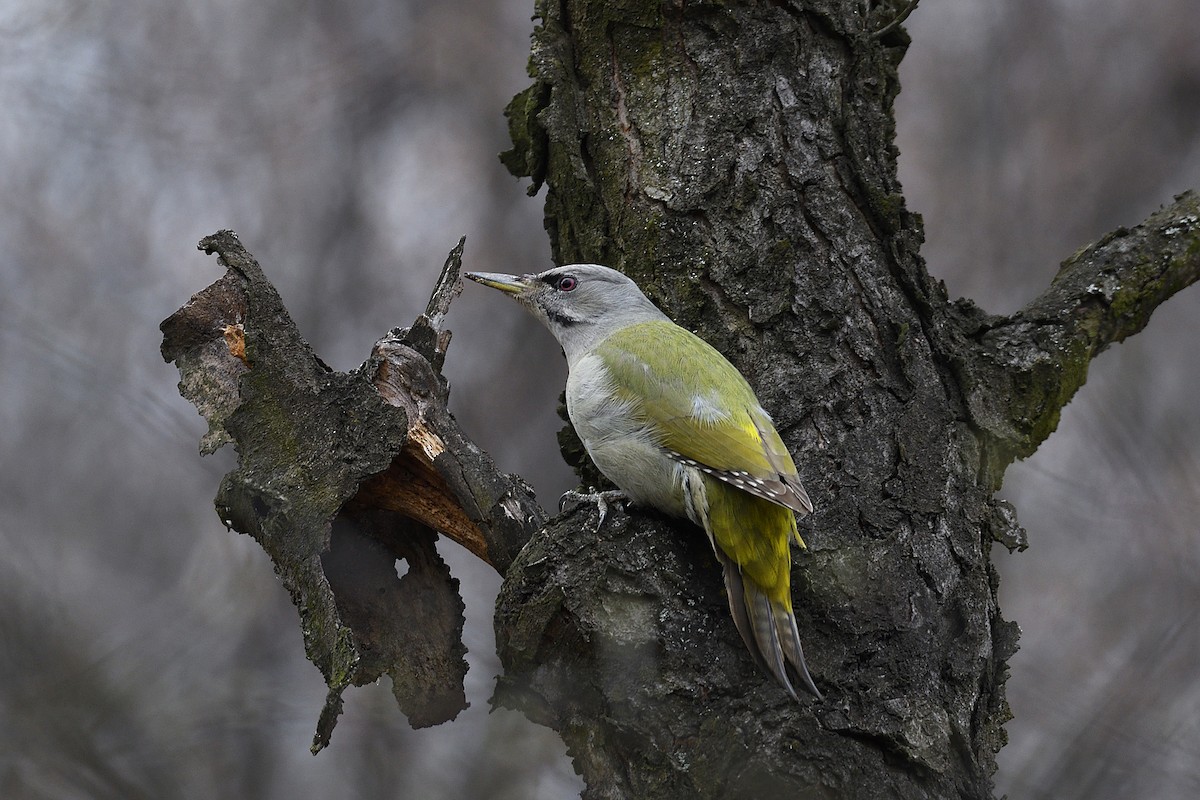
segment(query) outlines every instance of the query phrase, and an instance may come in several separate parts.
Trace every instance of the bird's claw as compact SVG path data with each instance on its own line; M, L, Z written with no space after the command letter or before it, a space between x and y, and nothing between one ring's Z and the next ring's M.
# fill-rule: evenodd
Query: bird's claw
M620 490L595 491L593 487L589 487L590 491L584 492L570 490L562 494L559 499L559 509L560 513L564 510L568 501L573 500L580 502L595 502L599 515L599 520L597 524L597 531L603 524L609 511L610 505L617 505L628 500L628 496Z

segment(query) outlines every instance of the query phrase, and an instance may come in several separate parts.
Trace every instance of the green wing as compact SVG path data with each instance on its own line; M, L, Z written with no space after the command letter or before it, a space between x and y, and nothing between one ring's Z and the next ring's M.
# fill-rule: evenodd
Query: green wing
M608 371L614 393L626 408L641 416L658 437L658 443L673 459L701 469L699 493L703 498L697 522L708 532L724 571L730 607L736 625L751 654L795 697L789 671L815 696L821 696L806 667L792 608L789 539L804 545L797 530L795 513L808 513L813 509L797 476L793 460L747 382L723 356L693 334L667 321L654 321L629 326L605 339L595 350Z
M639 409L660 435L659 444L671 454L736 487L803 514L813 509L797 476L793 460L748 383L720 353L692 333L665 320L630 325L605 339L596 350L610 374L617 396Z

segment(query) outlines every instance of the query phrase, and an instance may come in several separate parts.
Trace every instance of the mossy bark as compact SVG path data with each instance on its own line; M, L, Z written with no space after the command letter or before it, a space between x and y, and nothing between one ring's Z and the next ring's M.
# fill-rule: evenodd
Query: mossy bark
M181 391L210 422L200 450L209 454L226 442L236 445L239 465L223 479L215 504L224 524L252 537L262 546L297 608L307 656L319 668L330 690L314 736L314 752L327 745L341 710L343 690L389 676L397 702L415 728L451 720L467 705L464 689L463 605L456 581L434 547L438 532L448 535L502 573L544 516L523 480L498 472L490 458L464 436L447 410L448 387L440 372L450 334L439 327L451 297L459 290L462 242L452 251L427 310L411 328L390 332L358 370L345 374L331 371L303 340L263 270L231 231L222 231L201 241L200 249L217 254L228 272L162 323L164 359L178 364ZM397 560L408 564L403 578L396 575Z
M801 523L809 550L795 558L794 592L806 654L827 699L794 704L753 668L725 616L719 573L697 529L632 511L591 536L582 518L561 518L531 541L509 572L498 604L497 633L506 672L497 698L560 730L587 783L586 797L987 797L1009 712L1003 693L1007 659L1016 649L1018 629L1000 615L990 545L1024 546L1013 509L993 497L1012 458L1029 454L1054 428L1059 410L1086 378L1086 365L1121 329L1137 330L1164 296L1195 279L1197 224L1186 220L1189 197L1162 214L1179 228L1173 241L1137 239L1158 253L1171 248L1181 265L1132 281L1133 268L1109 279L1125 288L1087 288L1096 263L1085 252L1024 315L1000 319L949 301L920 259L921 221L906 209L896 176L893 109L907 36L898 26L878 36L904 4L604 2L540 2L531 58L533 85L508 108L514 149L502 157L511 170L547 187L545 217L556 261L608 263L632 276L669 315L718 346L748 377L794 453L817 511ZM1141 324L1108 325L1127 303Z
M503 670L495 699L560 732L592 798L989 798L996 753L1004 742L1006 661L1016 648L1017 630L999 612L990 546L1025 547L1015 510L992 497L1010 461L1035 451L1103 348L1143 328L1157 304L1200 278L1200 197L1188 192L1135 228L1117 231L1069 258L1041 296L1006 318L948 299L920 261L920 220L906 210L896 178L892 103L907 36L893 21L901 3L541 2L531 60L535 83L508 108L515 148L503 157L509 168L547 186L546 222L557 261L602 261L631 274L670 315L717 346L745 373L792 450L817 512L801 521L809 551L796 554L792 591L809 665L826 699L793 701L755 667L729 619L718 566L698 529L632 507L599 519L589 506L572 507L549 523L521 478L502 474L453 422L440 369L450 337L439 325L458 286L461 246L451 253L426 313L411 328L390 332L355 373L332 373L302 340L258 264L228 231L203 240L229 271L163 323L163 355L181 368L180 389L210 421L202 451L236 443L240 460L217 496L221 518L263 545L299 610L307 652L331 687L314 746L327 744L346 687L390 675L398 701L415 726L452 718L463 705L461 612L456 583L433 549L434 531L451 537L505 576L494 619Z

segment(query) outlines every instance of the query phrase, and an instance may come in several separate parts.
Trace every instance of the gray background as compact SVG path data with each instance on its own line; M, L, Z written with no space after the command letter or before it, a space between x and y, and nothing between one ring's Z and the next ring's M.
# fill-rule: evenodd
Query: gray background
M443 548L467 594L470 707L454 724L409 731L384 685L352 690L330 749L314 759L306 752L325 687L304 657L295 612L254 543L220 527L210 500L233 454L197 457L203 422L175 392L176 371L158 359L158 322L221 272L193 243L220 227L233 227L264 265L313 347L338 369L354 368L388 327L409 323L421 309L447 250L465 233L469 268L522 271L550 266L539 206L495 159L508 142L500 109L524 85L531 2L371 0L334 4L233 0L165 4L148 0L0 1L0 679L0 797L565 798L580 788L557 738L509 712L486 713L496 666L490 617L498 579L448 543ZM997 789L1016 798L1183 798L1200 794L1200 419L1200 291L1189 289L1163 307L1145 333L1101 356L1055 434L1032 459L1012 467L1003 493L1016 504L1033 546L1021 555L998 553L1005 615L1023 626L1022 650L1012 659L1010 745L1001 755ZM925 216L930 271L992 312L1014 311L1046 285L1062 258L1116 226L1135 224L1174 194L1200 183L1200 24L1193 1L925 0L907 23L915 42L903 66L898 113L901 174L910 207ZM547 503L573 483L556 452L554 406L565 371L553 341L513 305L470 286L450 311L452 407L465 428L507 468L526 475Z

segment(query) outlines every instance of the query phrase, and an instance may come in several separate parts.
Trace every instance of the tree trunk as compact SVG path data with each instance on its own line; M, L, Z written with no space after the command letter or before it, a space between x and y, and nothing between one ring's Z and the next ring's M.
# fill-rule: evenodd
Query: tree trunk
M796 554L792 590L809 665L826 699L793 701L754 666L728 616L719 569L699 529L633 507L599 519L592 506L574 506L548 523L520 478L499 474L447 415L440 367L449 339L439 324L458 277L454 255L426 316L382 341L365 367L350 375L331 374L299 338L257 263L226 233L202 241L231 271L164 323L164 355L180 364L183 390L211 419L209 449L236 440L240 467L224 481L218 503L224 520L262 541L300 609L308 652L331 687L315 745L327 743L345 687L391 674L398 700L415 725L450 719L461 705L460 614L453 581L429 544L434 529L463 543L505 576L494 619L504 672L495 699L560 732L592 798L988 797L1006 718L1005 661L1016 649L1017 629L999 614L990 546L1024 547L1014 510L993 497L1011 460L1029 454L1049 435L1096 353L1144 326L1155 306L1200 276L1200 199L1189 193L1133 230L1120 230L1068 260L1043 295L1012 317L992 317L966 303L951 303L919 259L920 221L905 208L896 176L892 104L907 36L892 22L903 4L813 3L566 2L540 2L531 63L535 83L509 106L515 148L503 157L510 169L547 187L546 220L556 262L601 262L628 272L672 318L703 335L744 372L790 446L817 512L801 521L809 551ZM410 573L397 580L394 559L407 559Z
M967 304L950 304L919 258L920 219L906 210L896 177L893 108L907 35L889 24L904 4L885 4L864 18L864 3L603 3L541 2L530 67L536 82L508 108L515 149L504 156L509 168L547 186L546 221L557 263L600 262L628 272L677 322L701 333L746 373L794 454L817 511L801 523L810 549L796 560L794 591L802 637L825 701L792 705L751 666L723 617L719 574L697 530L640 518L583 545L570 518L536 536L509 573L499 604L497 632L506 669L504 702L538 714L566 736L594 797L987 797L1008 713L1003 684L1019 631L998 610L990 544L1024 545L1012 508L992 497L1013 457L1028 455L1055 428L1059 410L1083 382L1089 360L1106 345L1140 328L1160 299L1196 277L1196 255L1173 243L1184 260L1174 278L1133 274L1138 254L1119 267L1123 238L1064 267L1047 294L1011 319L990 318ZM1195 241L1194 196L1136 245L1157 249L1173 221ZM590 642L588 665L561 640Z

